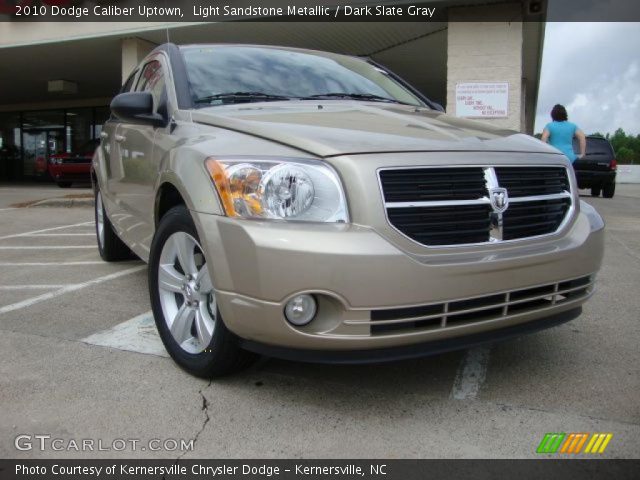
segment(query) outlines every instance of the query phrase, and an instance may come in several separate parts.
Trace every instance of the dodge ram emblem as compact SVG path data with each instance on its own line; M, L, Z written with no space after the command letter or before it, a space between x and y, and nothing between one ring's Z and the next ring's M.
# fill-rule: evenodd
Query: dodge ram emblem
M507 210L509 203L508 194L506 189L498 187L496 188L492 188L489 192L490 202L494 212L498 213L502 213Z

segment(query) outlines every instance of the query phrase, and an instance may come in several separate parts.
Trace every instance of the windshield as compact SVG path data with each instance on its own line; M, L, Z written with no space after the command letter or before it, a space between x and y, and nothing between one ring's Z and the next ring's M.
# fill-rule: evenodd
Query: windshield
M234 100L255 101L319 98L335 99L339 100L345 98L370 101L389 101L423 106L422 101L393 79L383 70L357 58L321 52L305 52L263 47L217 46L213 47L187 47L182 49L190 84L192 98L197 107L226 104L230 98Z

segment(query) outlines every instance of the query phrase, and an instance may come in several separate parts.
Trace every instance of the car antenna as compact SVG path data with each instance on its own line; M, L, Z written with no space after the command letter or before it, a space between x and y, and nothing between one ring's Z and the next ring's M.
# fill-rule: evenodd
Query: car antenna
M177 124L174 117L172 116L170 120L170 133L173 133L174 129L176 128ZM166 26L166 35L167 43L171 43L170 40L170 28L168 23ZM165 0L165 8L167 5L167 1Z
M169 25L167 22L166 29L166 35L167 43L170 43L170 34L169 29L170 31ZM168 11L168 9L166 9L167 5L167 0L164 1L165 7L165 11Z

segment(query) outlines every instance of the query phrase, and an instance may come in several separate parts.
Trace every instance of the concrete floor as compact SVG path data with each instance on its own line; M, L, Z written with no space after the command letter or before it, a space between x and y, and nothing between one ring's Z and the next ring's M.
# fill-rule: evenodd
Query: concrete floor
M508 458L536 457L535 450L546 432L612 432L614 437L602 457L640 458L640 186L619 185L615 199L582 197L598 209L607 221L605 262L597 281L597 292L580 318L553 329L490 347L403 362L365 366L325 366L264 359L243 374L209 383L182 372L165 355L136 353L144 342L158 342L140 315L149 310L145 266L140 262L109 264L100 262L93 234L93 211L89 208L10 208L12 204L75 192L54 187L0 187L0 458L84 457L93 458L171 457L216 458L304 457L309 458ZM140 440L137 450L95 452L16 450L14 440L19 434L44 434L64 440L94 439L111 448L115 439ZM128 320L140 337L119 348L88 344L97 337L108 338ZM151 451L145 447L151 439L195 440L193 451Z
M0 211L18 207L28 203L32 203L53 198L62 198L66 196L85 196L92 193L90 184L73 184L71 188L61 188L53 183L48 182L39 184L17 184L0 183Z

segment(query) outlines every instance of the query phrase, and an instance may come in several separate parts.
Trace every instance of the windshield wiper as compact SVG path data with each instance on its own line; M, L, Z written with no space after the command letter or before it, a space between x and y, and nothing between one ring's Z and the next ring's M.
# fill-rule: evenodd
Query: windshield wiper
M327 93L313 95L305 97L299 97L302 99L311 99L334 98L339 98L360 100L375 101L391 103L405 104L404 103L394 99L373 94L350 93L342 92L331 92Z
M242 103L258 101L266 101L289 100L292 98L290 97L259 92L229 92L227 93L223 93L206 96L194 100L194 103L199 104L210 104L218 100L224 103Z

